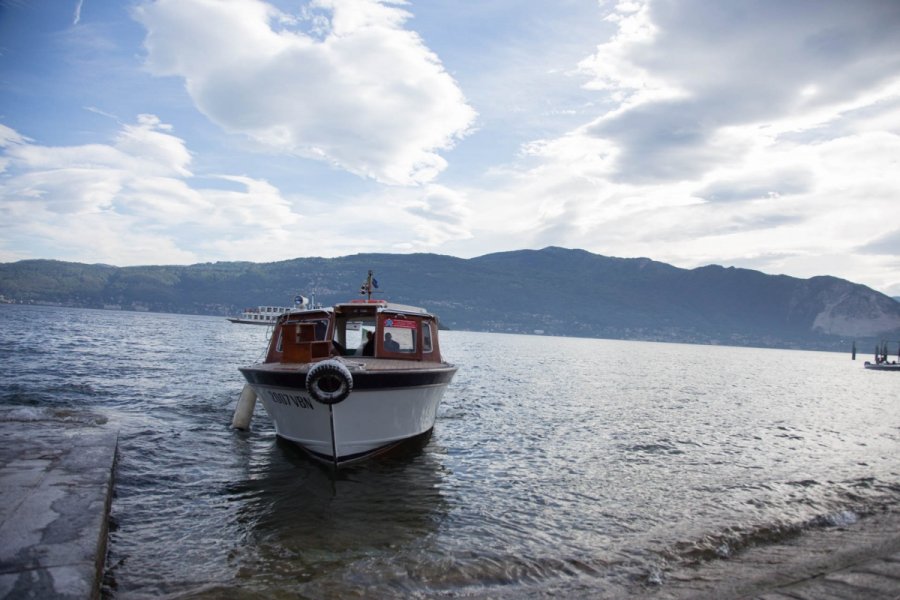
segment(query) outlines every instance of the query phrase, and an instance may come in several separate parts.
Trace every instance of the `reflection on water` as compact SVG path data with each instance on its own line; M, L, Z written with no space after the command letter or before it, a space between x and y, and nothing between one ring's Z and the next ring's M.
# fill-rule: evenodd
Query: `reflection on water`
M278 441L266 456L266 460L253 466L246 479L228 488L228 494L242 500L235 518L247 535L248 544L239 552L240 567L235 578L251 589L302 591L312 597L334 594L343 596L354 591L364 592L380 584L389 589L395 584L390 576L378 580L368 577L361 581L357 591L347 576L347 569L361 568L365 573L383 555L394 557L398 551L409 552L435 533L449 510L441 489L442 466L431 455L412 449L404 455L373 460L365 465L334 471L310 460L288 442Z
M442 349L460 368L441 406L433 438L423 447L333 473L277 438L261 405L248 433L228 427L242 384L237 367L260 359L268 328L237 325L211 318L0 305L0 358L7 367L0 385L0 404L32 410L102 413L121 435L105 592L106 597L315 598L422 596L526 597L559 596L617 597L644 586L663 585L682 563L732 555L743 548L818 527L844 523L899 501L900 376L867 371L841 354L451 332L442 334Z

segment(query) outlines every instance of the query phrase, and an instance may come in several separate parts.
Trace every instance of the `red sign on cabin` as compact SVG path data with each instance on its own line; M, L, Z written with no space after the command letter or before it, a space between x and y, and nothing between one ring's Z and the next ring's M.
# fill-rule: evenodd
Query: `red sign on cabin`
M416 321L408 320L387 319L385 322L385 327L390 327L408 329L416 329Z

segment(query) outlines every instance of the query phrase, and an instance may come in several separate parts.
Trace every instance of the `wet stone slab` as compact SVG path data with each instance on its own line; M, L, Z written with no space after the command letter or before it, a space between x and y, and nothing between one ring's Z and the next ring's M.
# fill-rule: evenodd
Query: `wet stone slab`
M117 445L117 432L102 425L105 420L93 414L27 409L0 409L0 598L90 598L98 596L106 545L108 512L112 489Z

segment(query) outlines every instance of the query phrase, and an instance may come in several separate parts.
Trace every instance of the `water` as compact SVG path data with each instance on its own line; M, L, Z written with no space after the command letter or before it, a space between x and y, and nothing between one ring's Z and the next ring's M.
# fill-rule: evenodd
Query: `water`
M900 504L900 375L868 371L845 354L455 332L442 332L442 350L460 369L444 398L432 440L421 450L333 474L276 437L264 409L258 405L250 433L228 428L243 383L236 367L260 359L268 329L234 324L220 318L0 305L0 404L26 410L102 413L121 434L104 597L274 598L619 596L663 585L689 562L732 555L750 544L766 543L814 527L852 522L872 510Z

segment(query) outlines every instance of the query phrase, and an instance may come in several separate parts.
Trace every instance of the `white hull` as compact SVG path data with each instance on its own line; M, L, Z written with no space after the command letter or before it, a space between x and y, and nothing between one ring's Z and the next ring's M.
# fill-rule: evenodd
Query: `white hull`
M272 326L276 324L281 315L292 310L291 307L265 306L260 306L256 308L247 308L238 316L226 318L233 323L243 324L266 325Z
M337 464L345 464L391 447L402 441L427 433L433 428L439 404L448 383L404 388L354 390L346 399L336 404L326 405L316 401L304 390L253 384L254 390L272 419L278 435L296 443L320 459Z
M226 319L231 323L244 324L261 325L274 326L277 321L277 317L269 320L252 320L243 318L235 317L230 317Z
M900 372L900 364L895 362L891 363L884 362L878 363L871 363L867 361L863 364L866 369L874 370L891 371Z

